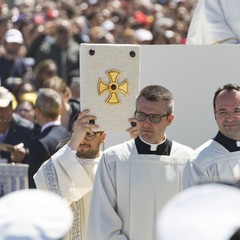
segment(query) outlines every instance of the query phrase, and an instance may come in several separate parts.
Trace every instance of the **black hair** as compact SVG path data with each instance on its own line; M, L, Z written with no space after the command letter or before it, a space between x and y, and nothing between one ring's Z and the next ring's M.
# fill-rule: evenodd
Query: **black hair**
M228 83L230 84L227 84L223 86L218 88L214 95L213 102L213 107L215 111L215 107L216 99L220 92L222 92L224 90L230 91L229 92L234 90L239 91L240 91L240 86L236 84Z

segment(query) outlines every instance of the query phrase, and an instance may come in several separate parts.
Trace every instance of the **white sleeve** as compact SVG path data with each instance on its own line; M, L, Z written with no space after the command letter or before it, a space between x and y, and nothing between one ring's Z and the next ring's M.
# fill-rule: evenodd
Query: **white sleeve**
M92 197L91 201L89 217L87 231L87 240L127 240L127 238L122 231L123 224L117 212L117 199L115 185L113 177L115 172L113 168L116 167L115 163L108 164L108 162L105 158L105 154L103 154L102 158L101 158L97 172L95 177Z
M229 0L199 0L193 14L192 20L189 29L187 39L187 44L206 44L223 43L234 44L239 43L240 32L239 27L240 16L239 12L240 6L240 0L231 0L231 5Z
M85 195L92 190L93 185L92 181L80 163L78 162L74 152L67 146L65 146L57 152L48 160L42 164L42 165L34 176L34 180L36 184L37 188L44 189L58 193L60 195L70 203L77 201Z
M210 179L207 173L202 170L198 165L196 165L194 161L188 161L186 164L186 165L183 172L183 189L189 188L189 187L200 184L210 182Z

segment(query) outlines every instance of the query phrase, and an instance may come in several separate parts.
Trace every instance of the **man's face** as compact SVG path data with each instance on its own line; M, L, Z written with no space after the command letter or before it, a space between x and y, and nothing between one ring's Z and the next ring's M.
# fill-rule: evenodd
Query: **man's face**
M215 118L219 129L221 133L225 135L227 137L236 140L240 141L240 91L236 91L236 90L232 91L222 90L224 91L220 92L216 99L215 104Z
M101 132L101 133L98 132L97 134L96 132L93 140L88 140L85 138L79 146L77 151L76 155L81 158L86 159L86 158L91 159L99 157L100 148L101 142L102 144L105 138L105 133Z
M157 144L163 141L164 139L164 135L166 127L171 124L172 121L174 117L174 115L172 114L161 118L161 121L158 123L152 123L148 117L143 121L137 121L137 124L138 132L142 139L147 142L153 144ZM136 105L136 112L141 112L147 114L152 114L165 115L167 114L165 101L149 101L143 97L141 97L137 100Z
M66 47L71 37L71 30L70 26L68 22L65 21L63 22L56 27L56 36L57 42L59 47L64 48Z
M17 113L22 117L32 122L34 122L35 118L34 110L33 106L30 102L26 101L22 101L24 102L18 104L16 111L16 113Z
M12 107L10 103L9 106L4 108L0 107L0 131L2 132L6 130L9 126L10 122L12 118Z
M5 42L4 46L8 54L11 54L16 55L18 52L21 46L21 44L17 43L9 43Z

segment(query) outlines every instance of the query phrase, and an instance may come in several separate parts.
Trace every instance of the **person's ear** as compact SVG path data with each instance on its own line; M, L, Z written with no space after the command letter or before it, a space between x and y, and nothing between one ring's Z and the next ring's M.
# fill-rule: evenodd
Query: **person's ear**
M101 136L101 143L104 143L106 138L106 132L103 132Z
M167 119L167 125L170 125L172 122L174 118L174 114L172 114L168 116Z

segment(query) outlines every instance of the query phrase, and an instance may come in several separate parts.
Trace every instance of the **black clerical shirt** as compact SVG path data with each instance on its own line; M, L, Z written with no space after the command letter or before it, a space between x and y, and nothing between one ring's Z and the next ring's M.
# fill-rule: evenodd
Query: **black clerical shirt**
M212 139L214 140L220 144L224 147L229 151L231 152L240 151L240 146L237 146L237 141L229 138L224 135L219 131L216 136L216 137Z
M139 136L135 139L135 141L136 147L139 154L150 154L161 155L165 155L169 156L171 151L172 145L172 141L171 141L167 139L161 144L158 145L156 150L154 151L151 150L151 145L146 143L141 140Z

